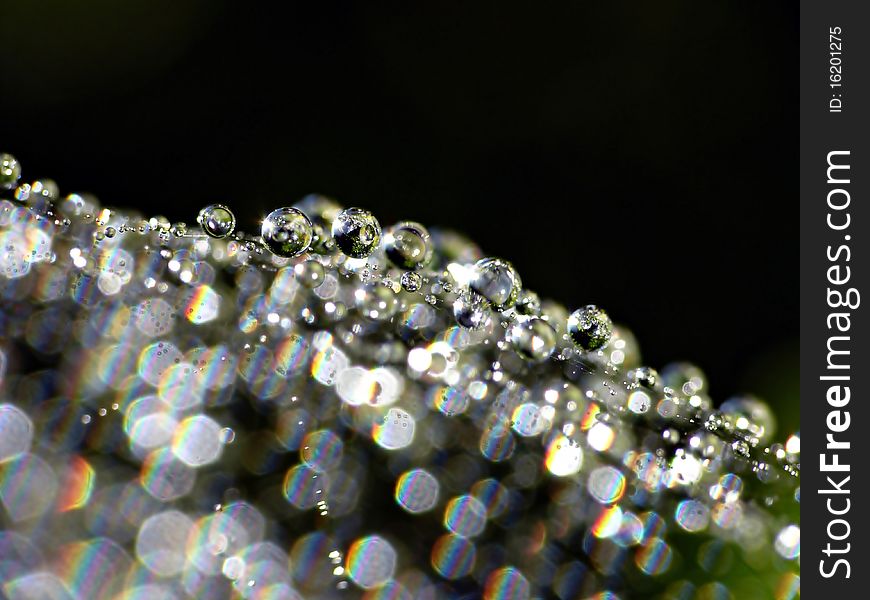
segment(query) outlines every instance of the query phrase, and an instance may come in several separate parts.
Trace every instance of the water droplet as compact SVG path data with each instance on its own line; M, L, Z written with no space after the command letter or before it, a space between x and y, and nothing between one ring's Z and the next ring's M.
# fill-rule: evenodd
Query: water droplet
M416 272L409 271L403 274L400 281L402 287L409 292L416 292L422 287L422 277Z
M303 286L310 289L318 288L324 282L325 272L323 265L316 260L307 260L294 266L294 274L297 281Z
M319 194L308 194L298 202L294 204L294 207L305 213L314 222L321 222L329 228L332 222L342 209L340 205L333 198Z
M474 269L475 276L470 282L471 289L478 293L491 303L493 308L500 311L510 308L515 304L522 287L522 283L519 275L511 264L504 260L496 258L485 258L476 263Z
M661 380L657 371L650 367L639 367L630 371L627 377L629 386L632 388L637 387L643 387L651 389L655 388Z
M199 213L197 220L203 230L208 236L219 239L227 237L234 231L236 224L236 220L234 215L227 206L217 204L213 204L202 209Z
M521 293L516 305L516 309L518 313L529 316L540 316L542 311L541 301L537 293L529 290L525 290Z
M790 560L800 556L800 528L796 525L790 524L779 532L775 540L774 546L776 550L782 557Z
M408 269L421 269L432 257L432 247L429 233L423 225L410 221L404 221L393 226L385 233L384 238L385 251L388 259L398 267Z
M595 350L605 346L610 341L613 327L610 319L606 312L594 305L588 305L573 312L569 318L567 324L569 336L576 345L585 350Z
M330 234L332 222L342 208L336 201L328 197L317 194L309 194L292 206L300 210L308 217L312 224L314 237L308 251L323 255L332 254L335 249L335 243Z
M680 391L688 396L695 394L704 390L706 386L706 377L702 370L696 366L685 362L678 362L667 365L662 371L662 380L664 385L673 389Z
M273 211L264 219L261 230L262 239L272 253L281 257L295 257L305 252L312 242L313 234L312 224L305 214L295 208L283 207Z
M59 189L57 184L54 180L48 179L34 181L31 185L31 196L29 199L29 204L38 206L37 197L41 197L43 199L53 200L59 198Z
M235 439L236 435L234 429L227 427L225 427L220 430L219 436L219 440L224 444L228 444L232 443Z
M549 323L539 318L533 318L522 322L515 323L508 331L508 340L519 354L528 359L537 362L545 361L555 348L557 339L556 332Z
M355 304L360 313L367 318L376 321L384 321L390 319L395 313L399 305L398 297L393 292L390 288L369 284L368 287L358 289L355 293Z
M14 156L3 152L0 156L0 189L7 190L14 188L21 176L21 169L20 164Z
M480 295L470 291L466 291L457 298L453 304L453 308L454 316L458 324L465 328L475 330L480 329L485 326L490 319L490 312L489 305L486 300Z
M353 258L365 258L372 254L377 248L381 237L381 228L379 223L372 213L364 209L358 208L348 208L338 214L332 224L332 235L339 249L346 255Z
M729 399L720 406L720 410L734 425L739 432L752 435L762 442L770 439L776 427L776 423L772 412L766 403L751 395L744 395Z

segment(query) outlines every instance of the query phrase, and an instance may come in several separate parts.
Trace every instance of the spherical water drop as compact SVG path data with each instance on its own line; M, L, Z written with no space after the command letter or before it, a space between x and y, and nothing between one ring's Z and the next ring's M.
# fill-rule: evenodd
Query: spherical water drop
M474 269L475 274L470 283L470 288L490 302L495 309L501 311L512 307L516 302L522 287L522 283L519 274L509 262L496 258L485 258L476 263Z
M706 386L706 376L700 368L692 364L684 362L678 362L666 365L662 372L662 380L664 385L684 394L689 395L695 394L705 390Z
M409 292L416 292L421 288L423 281L421 275L412 271L403 273L400 282L403 289Z
M516 304L516 309L518 313L528 316L540 316L542 311L541 301L538 295L534 291L524 290L521 294Z
M490 310L487 301L480 295L474 292L466 291L455 300L453 304L453 308L454 316L458 324L465 328L473 330L478 330L485 326L490 319Z
M294 272L296 280L303 286L310 289L318 288L324 282L325 272L323 265L319 262L315 260L307 260L294 266Z
M346 255L353 258L366 258L376 250L380 241L381 233L381 228L379 223L372 213L364 209L358 208L348 208L338 214L332 224L332 235L339 249Z
M332 223L335 217L343 208L336 201L328 197L317 194L309 194L293 205L309 217L312 224L314 236L309 251L323 255L330 255L335 249L335 243L330 234Z
M776 550L782 557L790 560L800 556L800 528L796 525L790 524L779 532L775 540L774 546Z
M390 319L395 313L399 305L399 300L395 293L390 289L383 286L371 286L371 287L358 289L355 294L355 304L360 313L367 318L376 321L384 321Z
M14 188L21 176L21 169L20 164L14 156L3 152L0 156L0 189L7 190Z
M627 376L628 381L630 388L642 387L650 389L655 389L661 380L661 379L657 371L650 367L639 367L630 371Z
M721 405L720 410L724 415L730 419L738 430L744 433L748 433L762 442L769 440L776 428L776 422L772 412L766 403L751 395L732 397Z
M548 322L539 318L533 318L522 322L515 323L508 332L508 339L516 351L525 358L537 362L545 361L555 348L557 339L556 332Z
M312 224L306 215L297 209L288 207L282 207L271 212L262 222L261 234L263 241L272 253L278 256L287 258L297 256L305 252L310 246L313 236Z
M585 350L595 350L605 346L610 341L613 327L610 319L606 312L594 305L589 305L573 312L567 321L568 333L575 344Z
M421 269L431 258L433 249L430 239L430 234L423 225L415 222L407 221L396 224L384 234L385 250L388 259L398 267L408 269Z
M236 224L236 220L234 215L228 207L218 204L213 204L202 209L199 213L197 220L203 230L208 236L219 239L227 237L234 231Z
M227 427L225 427L220 430L219 439L221 443L226 444L231 444L235 439L236 435L234 429Z
M335 200L329 197L318 194L308 194L298 202L294 204L294 207L303 212L315 223L320 222L329 227L337 215L341 212L342 208Z
M32 182L30 190L30 196L28 199L28 204L33 205L38 205L40 199L45 200L56 200L59 196L59 189L58 185L54 180L48 179L42 179Z

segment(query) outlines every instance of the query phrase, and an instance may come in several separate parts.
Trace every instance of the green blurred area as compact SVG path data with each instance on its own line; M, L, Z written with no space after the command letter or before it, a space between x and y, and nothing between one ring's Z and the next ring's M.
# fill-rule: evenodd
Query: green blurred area
M799 339L794 339L765 350L757 354L747 369L738 376L738 380L743 389L754 394L763 399L769 404L777 420L777 430L775 436L776 440L785 440L791 433L800 430L800 391L798 366L799 362Z

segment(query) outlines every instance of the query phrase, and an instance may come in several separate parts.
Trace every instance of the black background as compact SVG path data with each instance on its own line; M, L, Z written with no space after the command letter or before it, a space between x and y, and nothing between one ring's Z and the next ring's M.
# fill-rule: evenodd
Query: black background
M794 2L712 3L666 1L628 5L584 2L546 4L475 2L456 10L443 3L290 3L276 13L265 4L206 0L93 0L84 7L65 0L13 3L0 1L0 148L19 157L27 178L52 177L67 191L93 191L107 205L130 205L192 224L199 206L218 200L232 206L244 230L253 231L264 213L314 190L374 211L384 226L403 218L460 229L491 253L514 261L527 286L570 307L596 302L637 333L647 363L659 367L672 359L690 359L707 370L715 398L751 388L781 407L797 404L798 264L797 158L798 154L798 6Z

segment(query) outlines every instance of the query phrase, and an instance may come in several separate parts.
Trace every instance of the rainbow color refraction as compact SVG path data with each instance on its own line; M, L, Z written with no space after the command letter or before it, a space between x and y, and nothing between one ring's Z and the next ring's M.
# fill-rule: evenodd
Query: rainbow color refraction
M594 304L571 310L526 288L510 261L485 255L464 236L406 220L384 230L372 212L313 195L268 214L258 235L239 231L230 205L213 204L200 211L196 226L104 205L88 194L62 194L50 179L23 183L17 160L0 154L0 597L25 600L244 599L459 599L798 598L800 591L800 434L776 431L776 417L763 401L748 395L714 403L704 373L688 363L644 367L635 335Z

